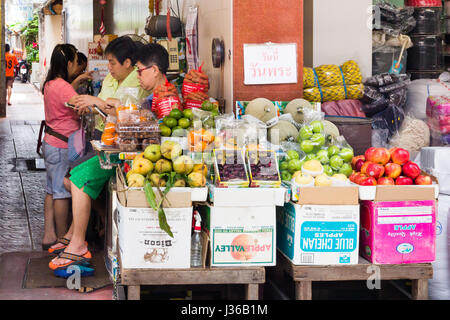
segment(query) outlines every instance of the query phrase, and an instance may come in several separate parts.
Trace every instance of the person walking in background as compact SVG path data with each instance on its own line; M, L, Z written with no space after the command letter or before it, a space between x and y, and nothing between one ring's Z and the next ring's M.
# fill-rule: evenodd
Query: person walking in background
M14 73L15 67L18 63L18 61L15 55L10 53L10 46L9 44L5 44L5 58L6 66L5 71L7 95L7 104L11 106L10 98L11 100L12 91L14 80L15 75Z

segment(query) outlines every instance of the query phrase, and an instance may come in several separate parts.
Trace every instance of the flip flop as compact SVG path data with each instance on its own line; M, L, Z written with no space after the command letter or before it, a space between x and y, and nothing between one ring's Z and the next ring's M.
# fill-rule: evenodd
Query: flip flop
M72 261L64 264L54 264L53 261L50 261L49 266L50 269L54 271L55 270L60 270L65 269L70 266L73 265L81 265L86 266L90 264L90 260L92 257L91 253L88 249L83 255L79 255L63 252L61 252L58 256L58 258L67 259Z
M50 245L50 246L47 250L49 253L58 254L64 251L64 250L69 244L70 243L70 239L64 238L60 238L62 239L58 239L54 244ZM63 246L56 248L52 248L50 247L54 245L58 243L63 244Z

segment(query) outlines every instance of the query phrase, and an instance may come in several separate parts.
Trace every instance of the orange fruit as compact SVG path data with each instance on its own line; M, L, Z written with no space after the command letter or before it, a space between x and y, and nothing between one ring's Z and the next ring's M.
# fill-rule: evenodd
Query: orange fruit
M202 136L202 140L207 141L205 142L210 143L214 141L214 136L210 131L204 130Z
M109 122L108 121L105 125L104 131L103 132L107 133L111 133L111 134L115 133L115 123Z
M115 136L114 135L110 133L104 132L101 137L101 142L105 145L113 145L114 143Z

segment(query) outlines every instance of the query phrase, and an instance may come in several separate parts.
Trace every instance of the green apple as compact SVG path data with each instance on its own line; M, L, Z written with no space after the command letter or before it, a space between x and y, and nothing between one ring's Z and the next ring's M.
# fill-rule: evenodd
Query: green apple
M290 181L292 177L291 173L290 173L287 171L281 171L281 179L284 181Z
M325 135L321 133L314 133L310 139L313 143L314 145L319 146L323 146L325 143Z
M288 170L288 163L287 161L283 161L281 162L280 163L280 171L283 171Z
M297 171L300 171L303 163L304 162L298 159L293 159L289 161L288 166L288 171L292 174Z
M318 160L324 165L329 163L329 159L327 150L321 150L317 152L316 156L317 160Z
M288 160L299 159L300 157L299 153L295 150L288 150L286 154L287 154L287 156Z
M339 173L343 174L347 176L347 179L352 174L353 170L350 164L349 163L344 163L341 167L340 166Z
M339 156L337 155L335 155L331 157L329 163L332 169L335 170L339 170L344 163L343 159Z
M300 129L299 136L301 140L306 140L311 138L313 134L313 128L311 126L305 125Z
M301 140L300 146L301 150L305 152L305 153L309 153L313 151L314 147L314 144L309 140L303 140L302 142Z
M323 168L325 174L329 176L331 176L335 173L333 173L333 169L328 165L324 165Z
M324 130L324 126L322 122L318 120L315 120L310 123L311 128L312 126L313 133L322 133Z
M352 149L350 148L342 148L338 154L343 160L343 161L347 163L351 161L354 156L354 153Z
M334 155L338 155L338 154L340 150L340 148L334 145L330 145L332 146L329 146L327 150L328 150L328 156L331 157Z

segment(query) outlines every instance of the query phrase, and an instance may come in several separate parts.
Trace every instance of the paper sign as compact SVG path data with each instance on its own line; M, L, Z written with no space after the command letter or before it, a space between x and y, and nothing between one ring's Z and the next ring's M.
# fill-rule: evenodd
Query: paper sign
M244 84L248 85L259 84L270 84L293 83L297 83L297 47L296 43L277 44L271 43L264 44L244 44Z
M88 59L91 60L103 60L107 58L103 55L99 55L97 52L98 44L97 42L89 42L88 45ZM103 53L106 47L107 46L102 44L101 47L102 45Z

